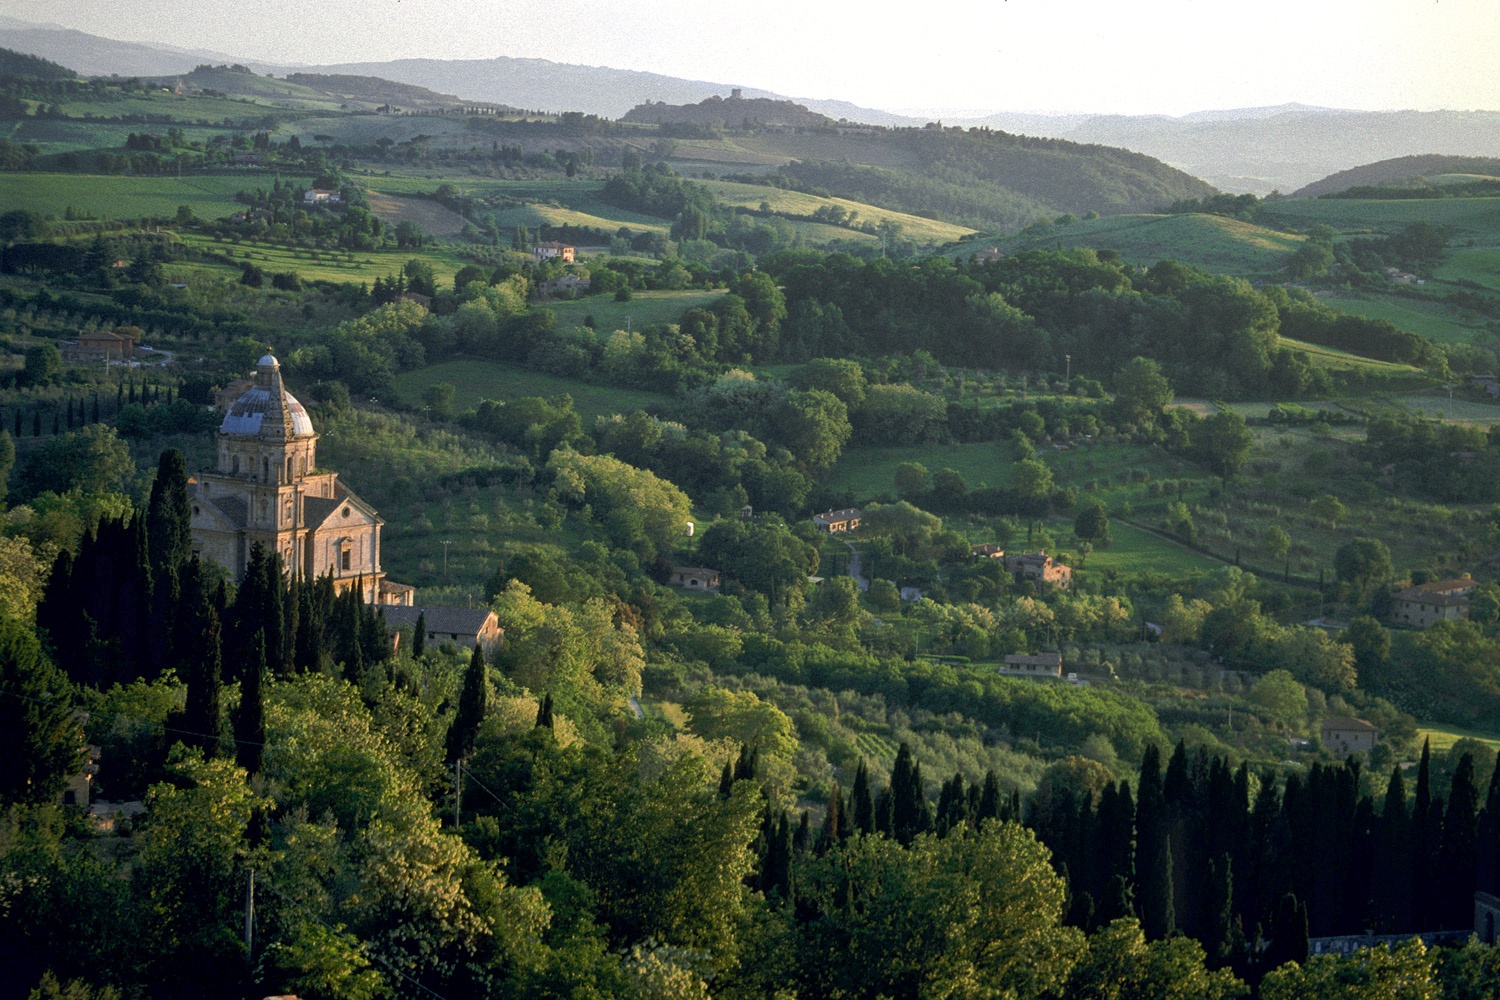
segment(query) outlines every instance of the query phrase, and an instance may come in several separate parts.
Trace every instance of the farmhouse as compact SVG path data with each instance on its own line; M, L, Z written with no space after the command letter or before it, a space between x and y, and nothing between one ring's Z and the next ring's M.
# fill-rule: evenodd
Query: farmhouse
M1442 620L1455 620L1469 616L1469 595L1478 584L1473 578L1465 576L1458 578L1423 584L1407 588L1392 596L1390 617L1393 622L1424 628Z
M1010 654L1005 657L1004 664L999 670L1000 674L1037 677L1061 677L1062 669L1062 657L1060 652L1043 652L1035 654Z
M994 543L985 543L971 546L971 556L975 558L998 559L1003 559L1005 556L1005 551L1003 547Z
M450 641L461 647L473 650L477 645L486 657L492 657L503 641L504 632L495 613L487 608L466 609L462 608L398 606L382 608L388 628L393 632L405 628L415 628L420 620L424 622L426 631L425 641L437 643Z
M815 515L813 519L813 524L830 534L841 532L850 531L858 527L862 516L862 510L851 508L849 509L833 510Z
M312 188L304 191L303 199L305 204L311 205L316 204L337 204L341 202L341 193L336 190L332 190Z
M254 544L280 556L285 572L316 577L331 574L337 592L359 587L365 602L412 601L412 588L387 583L380 562L380 533L383 522L372 508L339 481L338 473L317 469L315 460L317 435L303 405L285 389L277 359L268 354L260 359L254 383L231 405L218 430L218 467L190 481L192 545L194 553L221 564L236 581L244 576Z
M590 290L591 286L591 279L574 274L564 274L557 278L540 282L538 286L538 295L543 298L552 297L561 294L581 294Z
M1019 583L1030 581L1067 590L1071 582L1071 568L1067 565L1056 562L1046 552L1011 554L1004 557L1006 570Z
M1320 737L1325 747L1340 756L1366 752L1372 749L1378 739L1378 730L1373 724L1361 719L1346 717L1329 717L1322 722Z
M78 339L76 351L78 355L97 358L102 356L106 361L113 357L123 360L128 357L134 348L135 340L131 333L136 328L124 327L114 331L99 331L81 334Z
M576 249L574 246L554 241L536 243L533 248L534 260L539 263L555 259L570 264L575 262Z
M720 589L721 579L719 571L710 568L696 567L675 567L671 568L670 584L690 590L701 590L707 592L716 592Z

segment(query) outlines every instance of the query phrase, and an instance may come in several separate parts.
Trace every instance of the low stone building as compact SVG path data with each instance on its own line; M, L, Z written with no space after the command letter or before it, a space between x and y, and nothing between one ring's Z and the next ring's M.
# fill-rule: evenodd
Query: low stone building
M971 545L970 549L972 558L1002 559L1005 557L1005 549L1000 545L993 543L986 543L975 545Z
M1062 674L1062 655L1058 652L1043 652L1034 654L1010 654L1005 657L1004 666L999 669L1000 674L1022 676L1060 678Z
M1023 553L1005 556L1005 568L1017 583L1030 582L1066 589L1071 585L1071 567L1053 560L1045 551L1035 553Z
M425 626L425 641L434 644L450 641L466 649L472 649L479 646L486 657L492 657L503 641L504 632L495 613L487 608L418 607L411 605L382 607L381 612L390 631L396 632L402 629L415 629L420 620Z
M1321 740L1325 748L1341 757L1357 753L1365 753L1372 749L1378 740L1379 731L1374 725L1364 720L1348 717L1330 717L1323 720L1320 733Z
M574 246L554 241L536 243L533 248L534 260L538 263L554 260L569 264L574 263L576 258L576 250Z
M718 570L702 567L675 567L671 569L670 581L671 585L690 590L699 590L707 592L718 592L721 585L721 576Z
M1472 577L1464 577L1428 583L1406 588L1391 597L1390 617L1393 622L1424 628L1443 620L1456 620L1469 617L1469 596L1478 585Z
M831 534L854 530L859 526L862 516L862 510L851 508L824 512L814 516L813 521L814 525Z

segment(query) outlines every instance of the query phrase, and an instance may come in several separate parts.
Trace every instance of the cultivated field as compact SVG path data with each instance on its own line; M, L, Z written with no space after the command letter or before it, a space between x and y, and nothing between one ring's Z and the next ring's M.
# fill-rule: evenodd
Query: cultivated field
M569 394L586 427L590 427L595 417L630 412L650 406L670 403L670 397L655 393L595 385L577 380L548 375L493 361L462 360L444 362L400 375L395 380L396 389L404 403L420 407L422 391L433 384L448 383L456 386L455 406L461 410L475 407L482 400L508 400L533 396L548 397L563 393Z
M188 205L196 215L206 218L223 218L235 213L243 207L232 199L237 192L270 185L271 177L257 174L212 175L196 174L183 177L137 177L76 174L0 173L0 211L21 208L61 218L68 209L102 219L131 219L172 216L180 205Z

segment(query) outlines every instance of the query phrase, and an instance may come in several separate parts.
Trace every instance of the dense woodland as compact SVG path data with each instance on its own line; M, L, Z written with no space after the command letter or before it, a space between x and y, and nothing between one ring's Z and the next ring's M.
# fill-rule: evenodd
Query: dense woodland
M659 147L613 145L638 125L454 107L466 142L337 139L246 97L236 118L201 92L159 123L107 114L111 105L157 100L149 82L72 80L37 61L0 63L15 122L90 122L121 134L90 149L3 148L26 167L131 179L252 160L214 212L185 205L144 220L0 205L0 742L0 997L617 997L1486 998L1500 994L1496 947L1472 938L1474 892L1500 893L1500 597L1495 404L1460 376L1496 370L1496 339L1445 342L1327 301L1380 287L1388 267L1431 275L1466 247L1442 218L1345 231L1309 226L1274 274L1228 274L1190 261L1086 248L928 255L890 218L862 223L837 204L771 210L778 193L838 196L969 224L1157 199L1180 216L1247 223L1276 214L1276 203L1172 184L1136 154L939 128L890 132L878 141L938 151L930 178L802 160L760 177L764 208L733 207ZM384 565L431 606L489 606L506 632L493 658L388 626L383 614L257 550L242 581L191 553L188 476L213 462L214 394L273 349L321 435L321 459L382 513ZM514 215L521 187L464 188L504 172L507 184L588 185L591 210L628 213L616 230ZM1463 572L1477 579L1465 618L1420 629L1389 626L1393 593ZM446 241L382 208L376 180L411 163L427 199L465 221ZM1066 590L1018 579L974 545L1051 553L1074 570ZM1486 285L1436 282L1402 300L1499 316ZM1380 730L1374 750L1346 758L1321 745L1322 722L1352 715ZM136 367L78 357L76 340L106 330L137 339ZM1056 651L1064 677L1006 676L1005 655ZM999 149L1036 174L1031 194L989 183ZM591 247L578 265L536 261L530 246L550 238ZM687 593L669 582L683 565L721 573L719 593ZM850 506L864 517L847 537L819 532L810 515ZM216 86L281 84L234 67L206 68ZM542 281L588 277L588 292L542 299ZM1363 946L1342 957L1312 954L1316 940L1347 935ZM1091 184L1117 201L1064 201ZM339 203L308 204L306 190L338 190Z

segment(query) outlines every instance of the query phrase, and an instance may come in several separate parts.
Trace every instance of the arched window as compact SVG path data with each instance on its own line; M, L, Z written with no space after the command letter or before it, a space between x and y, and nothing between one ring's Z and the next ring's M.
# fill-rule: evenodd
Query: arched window
M293 457L288 456L285 463L286 471L286 478L288 482L293 479Z

